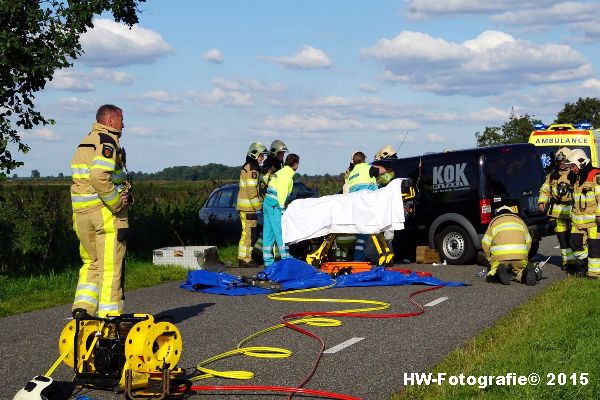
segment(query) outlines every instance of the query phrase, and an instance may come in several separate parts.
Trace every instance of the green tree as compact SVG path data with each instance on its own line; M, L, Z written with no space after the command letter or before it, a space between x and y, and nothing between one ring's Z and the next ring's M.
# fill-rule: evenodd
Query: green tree
M31 171L31 177L35 179L39 179L41 176L40 172L39 171L34 169L34 170Z
M1 0L0 5L0 82L0 170L8 173L24 163L15 159L7 147L13 142L19 152L27 153L30 147L22 142L18 129L27 130L39 125L53 124L53 120L46 117L36 110L34 105L35 93L43 89L48 81L52 80L55 70L72 66L72 61L83 53L79 40L80 36L93 26L92 17L109 10L117 22L123 22L130 26L138 22L138 5L146 0L95 0L75 1L53 0Z
M509 120L500 127L486 127L483 133L477 132L475 134L478 147L490 146L500 144L527 143L530 135L533 130L533 125L540 122L528 114L522 116L518 116L511 112Z
M589 122L596 128L600 128L600 99L587 97L588 98L580 98L574 103L566 103L563 109L558 114L555 123L564 124L578 124L584 122Z

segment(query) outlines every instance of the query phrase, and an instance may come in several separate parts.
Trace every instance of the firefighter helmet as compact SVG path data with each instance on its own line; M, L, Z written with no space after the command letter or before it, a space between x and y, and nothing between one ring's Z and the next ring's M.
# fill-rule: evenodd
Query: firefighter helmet
M267 148L263 144L258 142L255 142L250 145L247 155L247 156L255 160L257 160L260 154L265 153L267 153Z
M563 147L559 149L558 149L556 153L555 154L555 158L557 161L561 161L566 160L568 153L572 150L567 147Z
M381 148L377 154L375 156L375 160L378 160L388 158L395 155L396 154L396 150L390 145L385 145L385 146Z
M287 152L288 150L284 142L280 140L276 140L274 141L273 141L270 147L270 155L274 157L276 157L279 152Z
M569 165L576 165L580 169L589 164L590 160L582 149L573 149L568 153L566 158L565 163Z
M502 212L506 211L512 213L514 213L514 209L510 206L508 205L504 205L496 209L496 213L499 214Z

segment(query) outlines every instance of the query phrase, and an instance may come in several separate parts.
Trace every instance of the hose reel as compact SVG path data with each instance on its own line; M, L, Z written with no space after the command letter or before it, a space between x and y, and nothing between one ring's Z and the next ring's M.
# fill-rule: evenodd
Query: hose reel
M66 355L62 361L76 372L74 380L78 385L94 388L114 390L125 390L130 394L133 390L146 389L158 382L160 387L160 393L139 391L135 397L163 395L163 397L169 394L169 381L183 374L183 370L177 367L182 352L182 341L180 333L176 326L169 322L155 322L153 316L148 314L122 314L99 318L87 316L70 321L62 331L59 341L59 352Z

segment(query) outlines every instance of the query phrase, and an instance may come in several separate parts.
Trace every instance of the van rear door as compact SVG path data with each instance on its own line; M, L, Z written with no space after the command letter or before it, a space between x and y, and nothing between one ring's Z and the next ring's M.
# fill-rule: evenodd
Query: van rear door
M539 191L545 179L543 170L535 148L531 145L517 145L513 146L500 146L487 149L483 155L483 163L484 189L483 193L490 197L493 211L504 203L511 203L518 206L520 215L530 225L527 219L543 217L544 213L539 211L537 207Z

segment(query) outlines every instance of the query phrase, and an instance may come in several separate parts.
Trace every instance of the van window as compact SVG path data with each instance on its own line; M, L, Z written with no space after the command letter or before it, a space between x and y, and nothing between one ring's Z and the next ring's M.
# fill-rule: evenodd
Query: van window
M553 146L540 146L536 148L539 154L541 163L543 168L547 173L554 165L554 161L553 163L555 153L562 147L567 147L572 150L575 149L580 149L584 151L588 158L592 159L591 151L589 146Z
M508 197L510 193L534 191L539 190L541 177L540 166L534 152L510 152L506 153L500 152L490 152L485 155L485 172L489 195L493 197Z

